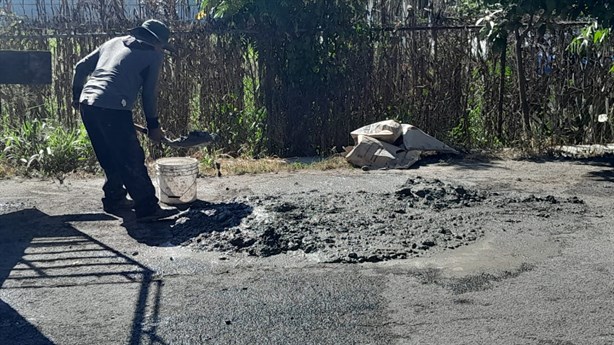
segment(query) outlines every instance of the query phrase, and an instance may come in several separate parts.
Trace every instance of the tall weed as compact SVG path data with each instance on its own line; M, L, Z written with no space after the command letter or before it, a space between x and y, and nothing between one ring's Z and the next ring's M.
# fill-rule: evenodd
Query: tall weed
M82 124L77 129L66 129L61 126L53 126L47 122L35 119L24 123L20 128L5 128L0 138L2 151L0 159L5 164L14 168L19 172L27 174L39 173L46 176L55 176L65 174L77 170L94 171L96 166L96 159L85 129Z

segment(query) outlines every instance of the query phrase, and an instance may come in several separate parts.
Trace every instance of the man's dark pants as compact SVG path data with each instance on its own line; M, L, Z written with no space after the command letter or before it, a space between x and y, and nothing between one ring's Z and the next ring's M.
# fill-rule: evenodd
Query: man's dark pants
M106 180L103 187L104 195L103 203L111 205L124 199L128 193L135 202L135 212L137 217L147 215L156 210L158 202L154 187L144 164L145 156L139 142L133 125L132 112L127 110L121 110L107 109L81 104L80 108L82 119L91 141L98 160L106 175Z

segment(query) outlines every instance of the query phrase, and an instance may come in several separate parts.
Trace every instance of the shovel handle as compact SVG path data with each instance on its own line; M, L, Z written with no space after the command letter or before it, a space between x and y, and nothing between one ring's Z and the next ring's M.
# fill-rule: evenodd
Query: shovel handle
M149 132L147 128L137 124L134 124L134 128L139 132L144 133L142 134L148 135L148 131ZM158 144L164 143L168 144L172 142L167 138L166 137L162 137L162 139Z
M139 132L143 133L144 134L148 134L148 130L147 128L137 124L134 124L134 128Z

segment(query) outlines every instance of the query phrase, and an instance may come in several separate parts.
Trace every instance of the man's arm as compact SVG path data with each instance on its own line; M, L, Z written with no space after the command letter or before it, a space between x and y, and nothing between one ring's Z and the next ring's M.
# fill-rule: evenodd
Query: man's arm
M152 129L159 128L159 125L157 109L158 83L159 76L162 65L162 56L143 71L143 80L142 99L143 109L147 124L148 129Z
M99 56L99 48L89 54L81 60L76 64L73 79L73 93L72 97L73 105L78 104L81 93L89 75L94 71L98 62Z
M143 81L142 96L143 110L145 115L148 131L148 135L151 140L158 142L160 142L164 136L164 134L160 127L157 110L158 82L161 67L162 67L163 56L161 54L153 64L148 67L142 72Z

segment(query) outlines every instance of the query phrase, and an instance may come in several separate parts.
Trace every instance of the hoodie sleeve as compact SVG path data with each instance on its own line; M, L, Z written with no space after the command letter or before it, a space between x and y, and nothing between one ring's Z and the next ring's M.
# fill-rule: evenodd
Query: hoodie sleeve
M143 82L142 97L143 109L147 123L148 128L155 128L159 127L157 108L158 82L160 71L162 67L163 56L161 53L150 66L143 71Z
M99 59L100 53L100 47L89 54L81 60L76 64L73 79L73 93L72 98L74 102L78 102L82 91L85 84L89 75L94 71L97 65Z

